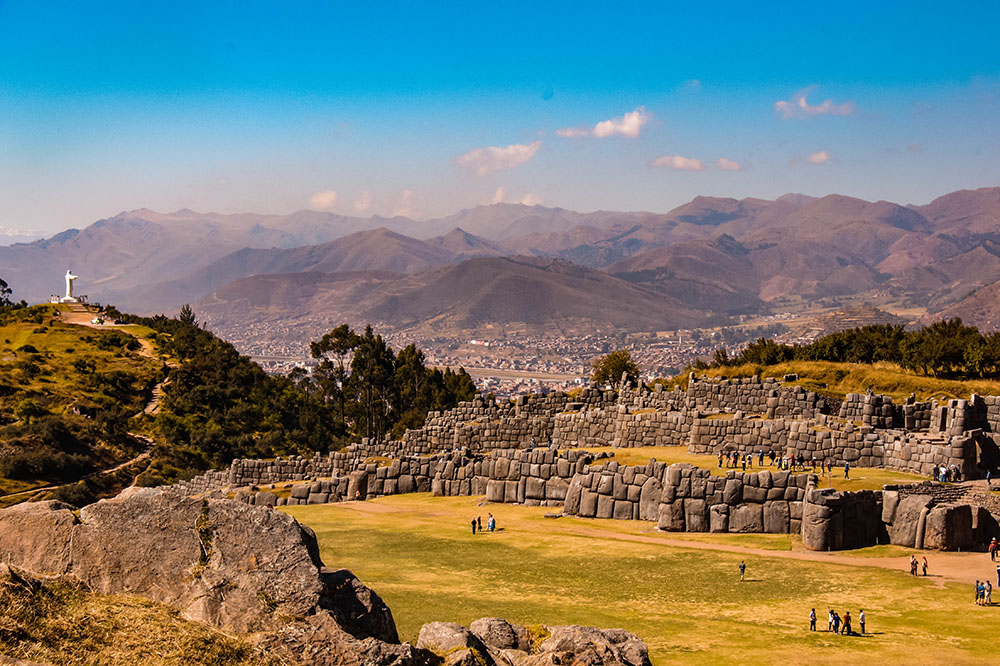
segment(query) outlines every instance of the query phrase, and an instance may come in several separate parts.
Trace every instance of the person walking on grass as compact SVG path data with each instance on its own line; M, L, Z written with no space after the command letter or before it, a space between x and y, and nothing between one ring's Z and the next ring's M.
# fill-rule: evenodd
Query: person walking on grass
M745 578L746 564L742 559L739 565L740 582L744 582Z
M986 581L984 595L984 605L992 605L991 596L992 588L992 584L988 581Z
M492 513L489 513L488 521L487 524L487 528L490 533L494 532L496 524L495 519Z
M923 556L921 565L922 569L922 575L926 577L928 574L928 564L926 556Z
M844 471L845 477L844 475L845 480L849 480L850 465L849 461L845 461L844 466Z
M809 614L810 626L810 631L816 631L816 626L817 618L815 608L813 608Z
M989 545L989 550L991 561L995 561L998 547L998 542L996 537L994 537Z
M834 613L833 609L830 609L828 615L828 631L833 631L834 621Z
M481 519L481 516L477 516L476 521L477 524L477 528L480 533L483 531Z
M833 610L833 634L839 634L841 620L839 615Z
M723 467L723 453L721 450L718 455L718 467L721 468Z
M842 635L846 635L848 636L852 635L851 615L849 611L846 611L843 620L843 626Z
M864 635L866 632L866 617L865 613L863 609L861 609L859 615L859 624L861 635Z
M475 535L477 530L477 522L475 518L473 518L471 522L472 534Z
M915 556L911 554L910 563L910 572L911 576L917 576L917 570L918 564Z

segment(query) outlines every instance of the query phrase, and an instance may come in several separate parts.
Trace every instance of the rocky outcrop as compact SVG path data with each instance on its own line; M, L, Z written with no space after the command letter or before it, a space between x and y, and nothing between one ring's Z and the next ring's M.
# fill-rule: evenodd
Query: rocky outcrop
M399 645L394 621L383 601L348 571L323 569L314 533L291 517L273 510L227 500L197 500L159 489L130 489L115 499L99 501L76 512L70 506L54 502L27 504L0 511L0 560L36 574L67 576L102 594L132 593L179 608L183 617L234 633L255 633L266 647L286 656L288 663L314 666L362 664L392 664L399 666L436 663L434 655L408 645Z
M427 649L442 657L446 666L550 666L562 664L585 666L649 666L648 647L633 634L620 629L601 629L579 626L544 626L539 628L533 644L529 631L525 627L510 623L500 618L483 618L472 623L470 629L455 623L436 622L423 625L417 645Z

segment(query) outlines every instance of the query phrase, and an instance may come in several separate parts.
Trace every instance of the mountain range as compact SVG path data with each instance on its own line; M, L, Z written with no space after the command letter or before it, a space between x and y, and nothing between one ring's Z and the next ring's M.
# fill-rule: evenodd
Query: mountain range
M279 215L130 211L38 241L0 247L0 274L15 290L15 297L37 302L62 289L61 274L69 267L81 277L77 285L93 299L141 312L169 311L188 301L227 321L294 318L318 312L380 322L391 328L476 331L497 327L505 330L670 329L735 315L765 313L787 305L837 297L862 297L873 304L920 311L926 319L951 313L992 328L1000 270L1000 187L952 192L920 207L834 195L818 198L791 193L773 200L699 197L667 213L597 211L589 213L517 204L479 206L439 219L360 218L310 211Z

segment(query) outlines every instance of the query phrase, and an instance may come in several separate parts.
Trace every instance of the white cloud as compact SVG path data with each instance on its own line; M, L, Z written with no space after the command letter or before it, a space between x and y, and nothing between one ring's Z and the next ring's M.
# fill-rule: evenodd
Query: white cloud
M328 211L333 209L337 201L338 195L336 191L331 190L327 191L317 192L311 196L309 201L311 209Z
M856 107L853 101L848 101L841 104L835 104L830 98L817 105L810 105L806 99L814 87L810 87L799 91L789 100L781 100L774 103L775 112L780 114L785 119L798 119L821 115L849 116L854 113Z
M492 146L484 148L478 148L456 158L456 163L460 166L471 170L480 176L485 176L498 171L512 168L530 161L535 155L541 146L541 141L536 141L529 144L514 144L504 147Z
M639 107L635 110L625 114L621 117L603 121L595 125L593 132L595 136L600 138L617 135L633 138L638 138L642 127L652 118L652 114L647 113L643 107Z
M540 205L543 203L543 199L539 196L532 193L527 193L521 198L520 203L527 206L531 206Z
M497 188L491 203L496 204L505 202L505 188L501 186Z
M618 135L630 138L638 138L642 128L654 116L646 111L641 105L633 111L626 113L622 116L599 122L590 130L584 127L569 127L556 130L558 136L568 138L579 138L592 135L599 138L603 138Z
M372 203L372 196L370 191L364 191L354 203L353 207L356 213L362 214L370 210Z
M821 150L811 155L807 158L808 162L818 165L826 163L830 158L830 154L825 150Z
M691 171L704 171L704 164L698 159L676 155L674 156L664 156L658 157L651 162L649 166Z
M729 171L737 171L741 170L741 165L737 162L728 159L723 157L721 157L716 160L716 165L721 169Z

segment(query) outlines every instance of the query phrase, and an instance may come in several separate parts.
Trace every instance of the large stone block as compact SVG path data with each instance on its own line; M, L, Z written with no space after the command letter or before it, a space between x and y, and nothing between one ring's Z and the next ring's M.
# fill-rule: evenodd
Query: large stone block
M658 520L659 506L662 497L661 484L656 478L650 477L645 482L640 490L639 505L639 520Z
M687 498L683 500L686 531L691 532L705 532L709 531L710 524L708 507L703 499Z
M579 515L583 517L596 517L597 509L597 498L601 496L590 490L584 489L581 493L581 497Z
M745 503L731 507L729 521L729 531L743 533L760 533L764 531L763 516L763 504Z
M545 483L545 499L549 500L562 501L566 499L569 487L569 483L563 478L552 476Z
M723 502L728 505L733 506L740 504L743 500L743 483L741 479L729 478L726 482L725 488L723 494Z
M781 534L789 532L790 511L788 502L780 500L778 501L769 501L764 504L764 531L768 533Z
M685 531L685 526L683 501L679 500L669 504L661 504L659 508L658 523L659 529L669 531L676 531L680 532Z
M613 517L615 500L611 496L603 495L598 495L597 508L597 518L601 518L608 519Z
M889 537L892 544L908 547L915 547L918 530L921 526L922 516L933 501L932 497L928 495L910 495L901 499L897 505L892 524L888 526Z
M972 506L965 504L944 504L933 507L926 516L923 546L925 549L944 550L951 550L968 549L973 543L973 519Z
M710 531L714 533L723 533L728 532L729 522L729 514L730 506L723 504L717 504L710 507Z
M614 503L613 518L620 520L632 520L635 504L627 500L616 500Z

